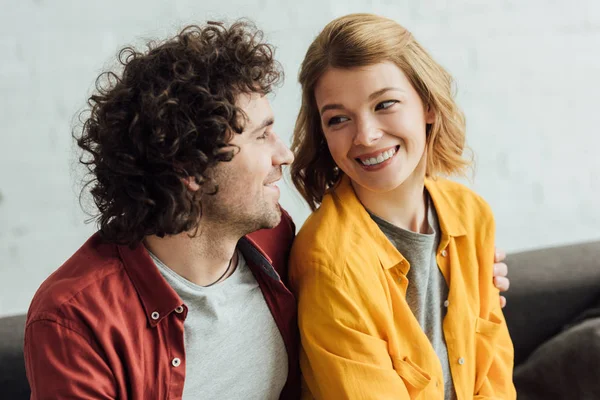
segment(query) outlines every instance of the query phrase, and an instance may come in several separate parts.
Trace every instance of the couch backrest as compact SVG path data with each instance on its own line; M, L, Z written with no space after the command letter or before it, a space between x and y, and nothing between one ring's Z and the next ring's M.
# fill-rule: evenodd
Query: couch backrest
M595 242L534 250L508 255L507 260L511 285L506 295L508 302L504 312L515 349L515 364L521 363L541 344L556 334L589 308L596 305L600 299L600 241Z
M25 367L23 353L23 343L25 319L25 315L20 315L0 318L0 391L2 399L19 400L29 399L30 395L30 391L25 372Z

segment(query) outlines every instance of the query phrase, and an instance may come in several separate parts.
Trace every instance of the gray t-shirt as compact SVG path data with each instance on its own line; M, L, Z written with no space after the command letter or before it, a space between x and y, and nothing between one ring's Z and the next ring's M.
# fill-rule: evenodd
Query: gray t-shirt
M427 234L421 234L400 228L370 213L371 217L403 256L407 259L411 267L407 274L408 284L406 296L407 303L427 336L440 360L444 376L445 400L455 400L456 396L451 375L446 344L443 329L443 321L446 311L444 303L448 295L448 286L437 264L436 253L440 239L440 230L435 209L428 195L428 214L429 230Z
M184 324L184 333L186 368L183 399L219 399L278 399L287 379L288 371L288 357L282 337L255 278L242 255L238 250L238 266L229 278L210 287L203 287L190 282L167 267L155 256L149 252L162 275L178 294L189 310Z

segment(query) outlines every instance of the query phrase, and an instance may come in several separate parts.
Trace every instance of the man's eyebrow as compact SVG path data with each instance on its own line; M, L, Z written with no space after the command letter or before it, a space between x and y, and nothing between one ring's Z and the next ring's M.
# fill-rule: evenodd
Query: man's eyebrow
M374 99L388 91L392 90L397 91L403 92L405 91L400 88L396 87L385 87L370 94L368 98L369 101ZM336 103L332 104L328 104L322 107L320 111L321 115L326 111L331 110L339 110L344 108L345 107L341 104Z
M260 125L251 132L251 135L253 135L257 133L263 129L274 124L274 117L266 117Z

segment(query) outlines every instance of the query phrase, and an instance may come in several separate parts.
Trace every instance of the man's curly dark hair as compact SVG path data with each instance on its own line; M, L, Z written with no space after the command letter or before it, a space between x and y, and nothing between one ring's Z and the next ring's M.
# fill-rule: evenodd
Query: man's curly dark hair
M130 46L121 50L118 59L123 68L122 73L104 72L96 82L96 92L88 100L90 116L85 122L80 136L73 135L83 152L80 162L86 165L92 179L87 183L98 211L95 216L101 235L107 240L120 244L135 245L148 235L172 235L197 229L202 210L199 198L202 193L215 193L219 188L210 178L208 173L217 163L230 161L235 153L225 149L235 133L243 132L245 114L234 103L240 93L269 93L282 77L281 67L274 59L274 47L263 42L263 34L249 21L241 20L227 27L223 23L209 22L204 26L188 26L174 37L158 45L149 44L147 52L139 52ZM182 181L193 176L202 189L195 193L188 190Z

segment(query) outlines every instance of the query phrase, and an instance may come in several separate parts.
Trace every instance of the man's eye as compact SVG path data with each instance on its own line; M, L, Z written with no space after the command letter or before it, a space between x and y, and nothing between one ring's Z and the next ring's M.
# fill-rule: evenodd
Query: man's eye
M396 100L388 100L379 103L376 105L375 110L378 110L387 109L399 102Z
M344 122L348 120L348 118L340 116L336 116L331 118L327 121L327 126L330 126L339 124Z
M263 135L257 137L257 139L262 140L266 139L269 135L269 132L265 131L263 134Z

